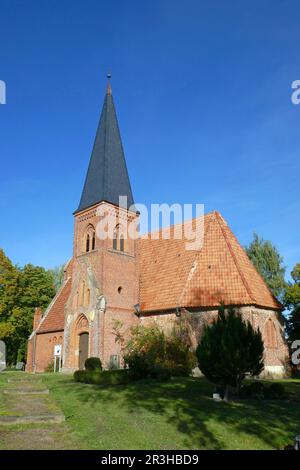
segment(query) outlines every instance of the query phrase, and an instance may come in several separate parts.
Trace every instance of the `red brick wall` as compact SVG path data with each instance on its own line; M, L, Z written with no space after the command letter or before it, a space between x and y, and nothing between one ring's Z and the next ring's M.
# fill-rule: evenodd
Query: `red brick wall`
M63 345L63 331L58 332L39 334L36 335L35 358L35 372L44 372L49 363L53 361L54 357L54 345L59 344ZM27 365L30 369L30 364L32 364L32 361L27 360Z
M90 355L94 355L97 350L104 366L108 365L112 354L120 354L120 346L116 343L113 328L115 320L121 321L125 325L127 330L139 320L134 314L134 306L138 301L138 268L136 243L134 239L125 239L125 251L121 252L113 249L113 239L102 239L97 236L97 227L100 217L96 207L89 209L75 215L74 242L74 256L71 294L66 306L66 340L64 369L73 370L78 367L78 338L77 321L80 316L84 315L89 321L89 345ZM124 228L124 233L126 225L136 218L136 214L129 212L106 203L98 204L111 214L116 214L116 223ZM86 253L86 232L91 225L96 229L96 241L94 250ZM97 326L98 301L101 294L106 300L106 311L100 313L100 320ZM83 302L80 294L83 283L89 292L90 302ZM77 302L77 292L79 301Z
M27 350L26 367L26 372L33 372L33 355L34 341L34 337L29 340L28 341L27 346Z
M264 358L265 370L263 375L280 376L288 373L287 365L289 353L287 345L284 336L283 324L281 318L281 314L277 311L250 306L240 307L240 311L244 319L250 321L254 328L260 328L265 346ZM186 311L181 318L186 319L189 325L190 339L194 349L200 340L204 325L213 321L217 314L217 310L207 310L209 311L190 312ZM175 323L179 321L174 312L166 314L154 315L142 317L142 323L148 325L153 322L157 324L166 331L170 331ZM266 340L267 324L271 320L274 326L274 331L276 335L276 341L271 348Z

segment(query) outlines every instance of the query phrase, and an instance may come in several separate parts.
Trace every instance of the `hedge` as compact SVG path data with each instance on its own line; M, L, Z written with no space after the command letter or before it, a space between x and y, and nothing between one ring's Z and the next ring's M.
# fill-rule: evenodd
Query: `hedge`
M97 357L90 357L86 359L85 364L85 369L88 370L102 370L102 365L101 360Z
M74 376L74 380L77 382L99 385L116 385L129 383L132 379L131 378L130 371L127 369L121 369L117 370L109 370L105 371L97 370L79 370L75 371Z

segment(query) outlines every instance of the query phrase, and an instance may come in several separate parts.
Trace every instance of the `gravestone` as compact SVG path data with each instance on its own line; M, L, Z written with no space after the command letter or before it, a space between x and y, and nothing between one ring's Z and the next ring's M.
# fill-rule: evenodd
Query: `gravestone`
M24 366L25 366L24 362L17 362L16 367L15 366L16 370L22 370L22 371L24 370Z
M6 347L4 341L0 340L0 372L6 368Z

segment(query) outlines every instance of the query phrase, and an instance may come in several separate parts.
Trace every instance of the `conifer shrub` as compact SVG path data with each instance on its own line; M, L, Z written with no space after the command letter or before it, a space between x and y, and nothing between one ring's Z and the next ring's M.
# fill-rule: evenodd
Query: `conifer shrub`
M224 390L224 397L226 401L231 393L239 395L241 385L246 376L257 376L262 372L264 365L263 359L264 347L260 331L254 329L249 321L245 322L242 318L240 314L231 308L226 312L223 306L221 306L216 321L211 325L206 326L196 351L197 356L200 369L207 379Z

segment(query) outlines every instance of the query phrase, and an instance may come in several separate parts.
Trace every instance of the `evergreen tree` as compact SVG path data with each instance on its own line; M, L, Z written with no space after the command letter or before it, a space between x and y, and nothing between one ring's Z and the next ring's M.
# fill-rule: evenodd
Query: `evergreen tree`
M226 312L224 307L220 307L217 320L211 325L206 326L196 351L200 369L205 376L213 383L222 388L225 392L225 399L228 399L229 391L230 387L234 388L238 394L242 382L247 374L254 376L258 375L264 368L263 359L264 347L260 331L254 329L249 321L244 322L240 314L231 308Z
M283 265L283 259L280 255L276 247L272 243L261 238L255 233L254 233L252 242L245 249L250 259L269 287L275 296L281 300L283 299L286 283L284 278L285 274L285 268Z

